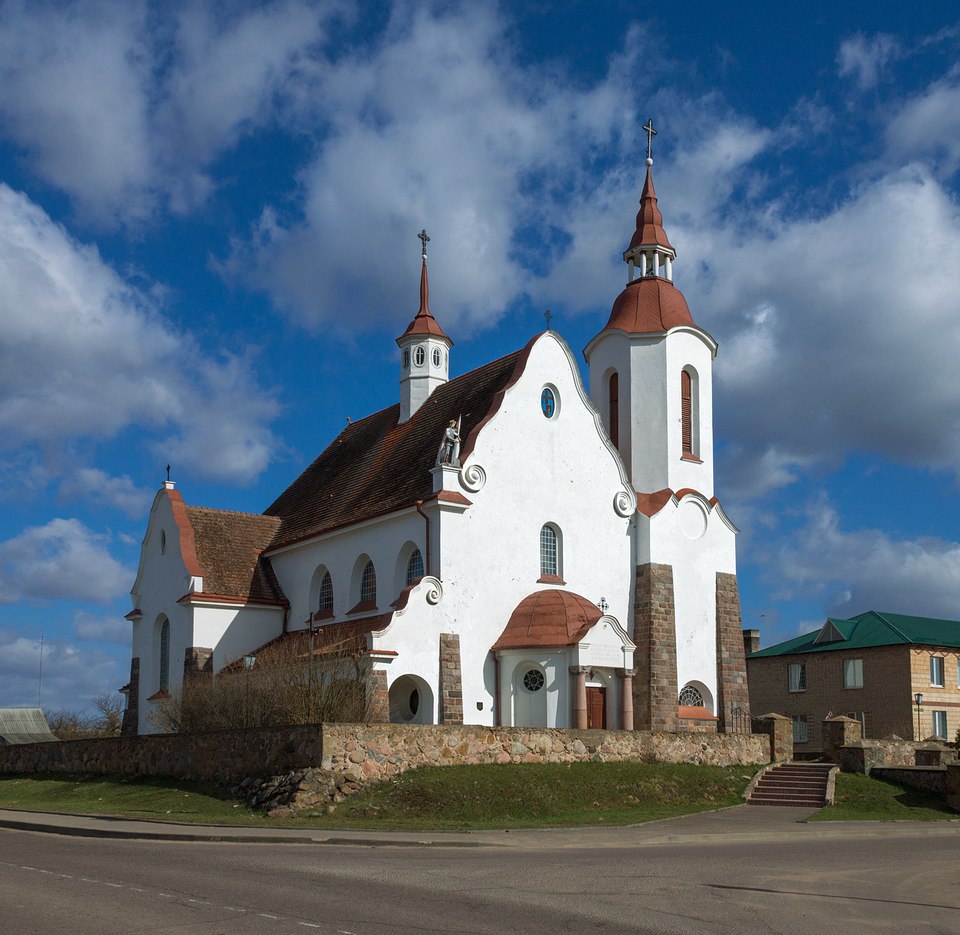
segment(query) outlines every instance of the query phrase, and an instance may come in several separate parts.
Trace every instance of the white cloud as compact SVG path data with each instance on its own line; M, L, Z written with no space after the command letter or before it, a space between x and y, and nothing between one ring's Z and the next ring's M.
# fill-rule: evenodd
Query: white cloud
M0 8L0 120L12 138L30 155L30 167L47 181L67 192L85 215L102 223L144 221L161 205L187 211L203 201L213 184L207 169L216 157L249 131L270 121L288 83L297 81L305 53L323 38L323 22L340 12L340 4L288 1L250 7L159 4L133 0L65 3L13 0Z
M44 525L28 528L13 538L0 543L0 604L61 599L90 601L100 604L108 603L128 591L135 572L112 557L108 549L110 536L95 532L76 519L57 518Z
M56 449L73 438L106 439L133 425L164 435L178 455L178 463L210 477L246 483L268 464L274 441L267 424L278 412L272 394L258 386L251 359L229 353L214 357L170 326L146 294L126 283L91 247L78 243L27 198L0 183L0 308L0 397L0 447L29 444ZM121 478L110 481L101 471L95 481L100 496L112 496L121 510L135 510L138 492ZM184 443L202 431L216 434L218 444L200 451Z
M893 36L886 34L877 34L869 38L861 32L841 43L837 58L840 76L853 76L861 90L872 88L878 83L886 66L901 54L900 45Z
M960 543L932 537L900 540L879 529L844 529L838 511L824 496L807 506L803 525L778 547L768 560L768 573L780 589L779 598L819 597L825 601L828 613L835 616L852 615L871 609L881 611L955 619L960 618Z
M84 611L78 611L74 616L74 630L79 641L94 641L114 643L129 647L131 643L132 628L130 623L118 615L104 616L97 616Z
M60 496L67 499L82 499L99 506L105 506L119 510L131 518L144 518L149 508L154 492L144 488L136 486L128 475L112 476L99 469L90 467L72 470L62 481L59 488Z
M948 177L960 169L960 73L955 71L904 102L896 111L886 127L887 161L895 164L921 158L928 159L941 177Z

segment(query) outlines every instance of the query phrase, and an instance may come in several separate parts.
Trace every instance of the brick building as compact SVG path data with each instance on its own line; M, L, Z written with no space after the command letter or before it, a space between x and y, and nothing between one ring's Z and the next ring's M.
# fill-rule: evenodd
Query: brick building
M758 630L744 631L751 710L758 714L772 712L793 717L796 751L821 750L821 721L829 715L844 715L860 720L865 738L881 738L893 734L915 741L936 735L953 741L960 726L960 622L869 611L849 619L829 618L821 629L760 651ZM923 695L918 712L916 693Z

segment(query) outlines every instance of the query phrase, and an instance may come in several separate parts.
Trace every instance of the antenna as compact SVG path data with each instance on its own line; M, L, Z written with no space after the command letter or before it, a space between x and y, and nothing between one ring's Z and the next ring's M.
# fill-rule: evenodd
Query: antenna
M41 632L40 647L39 681L38 702L38 707L42 707L43 669L43 658L44 638L44 634Z

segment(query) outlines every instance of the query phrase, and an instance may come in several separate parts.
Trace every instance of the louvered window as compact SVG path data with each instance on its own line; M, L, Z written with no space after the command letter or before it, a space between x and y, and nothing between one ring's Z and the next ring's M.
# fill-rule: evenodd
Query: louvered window
M688 371L684 370L681 373L681 412L682 434L682 453L688 455L694 455L693 447L692 402L692 380Z
M368 561L362 573L360 592L360 603L375 602L376 598L376 574L374 565L372 561Z
M609 432L611 440L615 447L619 447L619 382L618 373L614 372L610 377L609 384Z

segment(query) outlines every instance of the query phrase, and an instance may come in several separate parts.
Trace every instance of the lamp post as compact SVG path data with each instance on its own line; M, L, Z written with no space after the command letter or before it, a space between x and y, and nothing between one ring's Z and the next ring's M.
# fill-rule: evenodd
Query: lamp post
M922 740L921 725L921 707L923 699L923 692L916 692L914 698L917 709L917 741Z
M243 656L243 666L245 674L245 689L244 712L244 727L250 727L249 702L249 674L253 667L256 661L256 655L248 653Z

